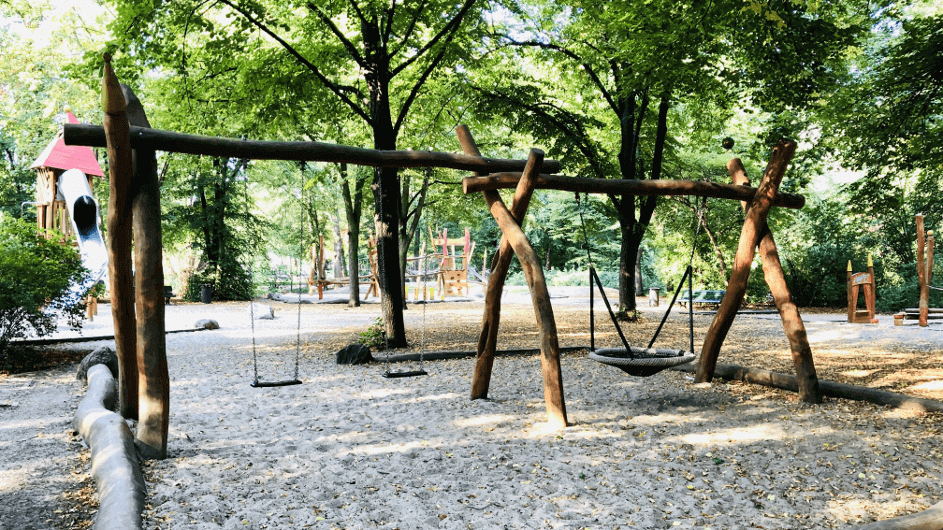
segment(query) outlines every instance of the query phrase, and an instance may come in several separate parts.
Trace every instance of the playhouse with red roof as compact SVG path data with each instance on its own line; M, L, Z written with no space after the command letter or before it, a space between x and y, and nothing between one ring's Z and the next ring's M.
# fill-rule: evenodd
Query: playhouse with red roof
M57 229L68 236L72 231L64 201L57 199L57 187L59 176L64 172L71 169L78 169L87 175L90 188L94 191L94 180L105 175L91 147L65 145L61 131L48 145L32 165L31 169L37 170L36 202L37 214L37 223L39 227L46 230ZM65 112L68 123L80 123L67 107Z

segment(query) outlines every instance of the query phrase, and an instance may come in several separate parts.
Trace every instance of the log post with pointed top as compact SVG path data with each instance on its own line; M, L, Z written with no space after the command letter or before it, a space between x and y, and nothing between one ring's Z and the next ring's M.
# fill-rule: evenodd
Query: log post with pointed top
M162 239L159 188L155 150L147 148L133 149L133 221L137 331L137 352L139 420L135 443L141 456L146 459L166 459L169 425L169 379L165 335L164 276L162 266ZM135 126L150 127L142 104L130 88L122 84L123 93L127 102L127 121Z
M130 142L130 130L126 112L127 105L111 63L111 56L106 52L102 91L103 119L109 163L110 194L107 218L110 292L114 325L116 350L119 361L119 413L125 418L138 419L138 381L134 299L132 271L132 202L131 189L133 169Z

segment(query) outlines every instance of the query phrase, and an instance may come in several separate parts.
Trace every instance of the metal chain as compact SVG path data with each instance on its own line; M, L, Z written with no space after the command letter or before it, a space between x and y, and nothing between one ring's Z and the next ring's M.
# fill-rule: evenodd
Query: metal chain
M259 381L258 373L257 352L254 322L254 278L250 256L248 266L250 282L250 315L251 337L253 361L253 384L257 384ZM249 183L246 178L244 190L246 201L244 211L245 215L246 227L248 233L250 225L249 202L250 197L248 189Z
M302 296L303 288L301 283L302 273L301 264L306 249L304 240L305 230L305 215L306 211L303 198L304 190L304 166L302 166L301 173L302 184L300 190L301 198L300 225L300 235L299 246L300 248L298 266L299 286L301 291L298 295L297 312L296 339L296 351L293 376L293 380L297 380L299 376L299 364L301 344L300 332L301 322L301 314Z

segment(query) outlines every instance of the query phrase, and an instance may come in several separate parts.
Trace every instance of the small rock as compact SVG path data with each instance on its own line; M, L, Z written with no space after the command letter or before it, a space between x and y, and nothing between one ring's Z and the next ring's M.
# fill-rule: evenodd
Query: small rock
M370 363L374 361L370 351L370 348L363 344L355 343L347 346L337 352L337 364L349 364L351 365L366 364Z
M212 330L219 329L219 325L218 322L212 319L201 319L196 321L194 325L195 329L203 329Z
M76 379L87 383L87 372L93 366L99 364L105 364L109 369L116 380L119 378L119 366L118 359L113 348L109 346L100 346L94 350L81 361L77 370Z
M254 313L255 319L260 320L271 320L275 318L274 313L274 309L270 306L256 303L252 303L250 310Z

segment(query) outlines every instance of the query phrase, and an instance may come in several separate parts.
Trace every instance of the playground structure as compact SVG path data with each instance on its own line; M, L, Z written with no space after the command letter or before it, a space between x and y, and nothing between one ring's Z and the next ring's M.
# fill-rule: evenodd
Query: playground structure
M452 295L460 296L469 294L468 279L470 261L475 249L475 242L471 241L469 228L464 229L464 237L456 238L449 238L447 227L434 234L431 227L429 227L430 237L434 249L442 248L440 252L434 252L433 257L438 263L438 269L436 273L436 288L441 293L441 297Z
M29 168L37 171L37 180L35 202L30 203L36 207L37 225L41 230L48 232L55 229L67 236L75 234L74 228L69 220L71 209L59 186L61 177L66 171L74 169L81 171L87 179L88 195L93 197L95 179L103 178L104 174L91 148L86 146L71 146L64 143L62 131L50 142ZM80 123L67 106L64 110L67 123L72 124Z
M915 218L917 233L916 265L919 285L919 302L917 308L908 308L895 316L895 324L905 319L910 320L918 319L918 326L927 327L930 319L943 319L943 309L929 307L929 293L931 289L938 290L942 289L932 285L932 278L934 255L934 234L932 230L925 231L923 214L917 214Z
M850 259L847 265L847 294L848 298L847 315L847 322L862 324L875 323L875 310L876 288L873 263L871 255L869 253L867 264L867 272L854 273ZM863 292L864 297L865 309L858 309L859 292Z
M65 295L51 304L51 310L76 304L104 277L107 271L108 257L99 227L100 221L99 207L93 193L95 180L105 176L91 148L84 146L66 146L61 130L50 142L30 167L38 172L35 201L31 203L36 209L38 229L48 238L53 230L57 230L67 237L75 236L83 264L90 272L84 280L72 286ZM97 313L97 298L87 295L87 317L91 320ZM79 123L69 108L64 107L66 122L72 124Z
M417 151L383 151L313 142L265 142L204 137L151 129L140 103L129 88L120 86L106 53L103 86L104 126L69 124L63 129L66 143L108 148L110 171L109 235L108 250L116 349L119 357L119 405L122 416L139 420L135 443L144 458L166 458L169 417L169 381L164 330L163 280L159 196L155 151L260 159L302 160L393 167L444 167L476 172L479 176L464 179L463 192L482 191L503 234L487 289L484 318L471 394L472 399L487 397L500 317L500 297L512 255L519 256L538 319L545 402L550 424L558 429L567 426L557 333L547 287L538 258L520 227L534 189L542 188L597 193L648 195L691 195L742 200L747 212L732 274L723 300L705 340L696 379L701 382L711 381L721 346L743 298L752 261L759 244L767 280L779 310L792 351L801 400L819 403L821 395L803 323L789 296L766 217L771 206L801 208L805 198L777 191L797 144L783 141L776 145L759 188L749 187L744 169L736 158L728 165L734 185L689 181L600 180L551 175L560 170L557 161L545 160L541 151L533 148L527 161L482 158L466 126L456 130L467 155ZM517 187L511 208L506 207L496 189ZM136 273L131 286L132 227Z

